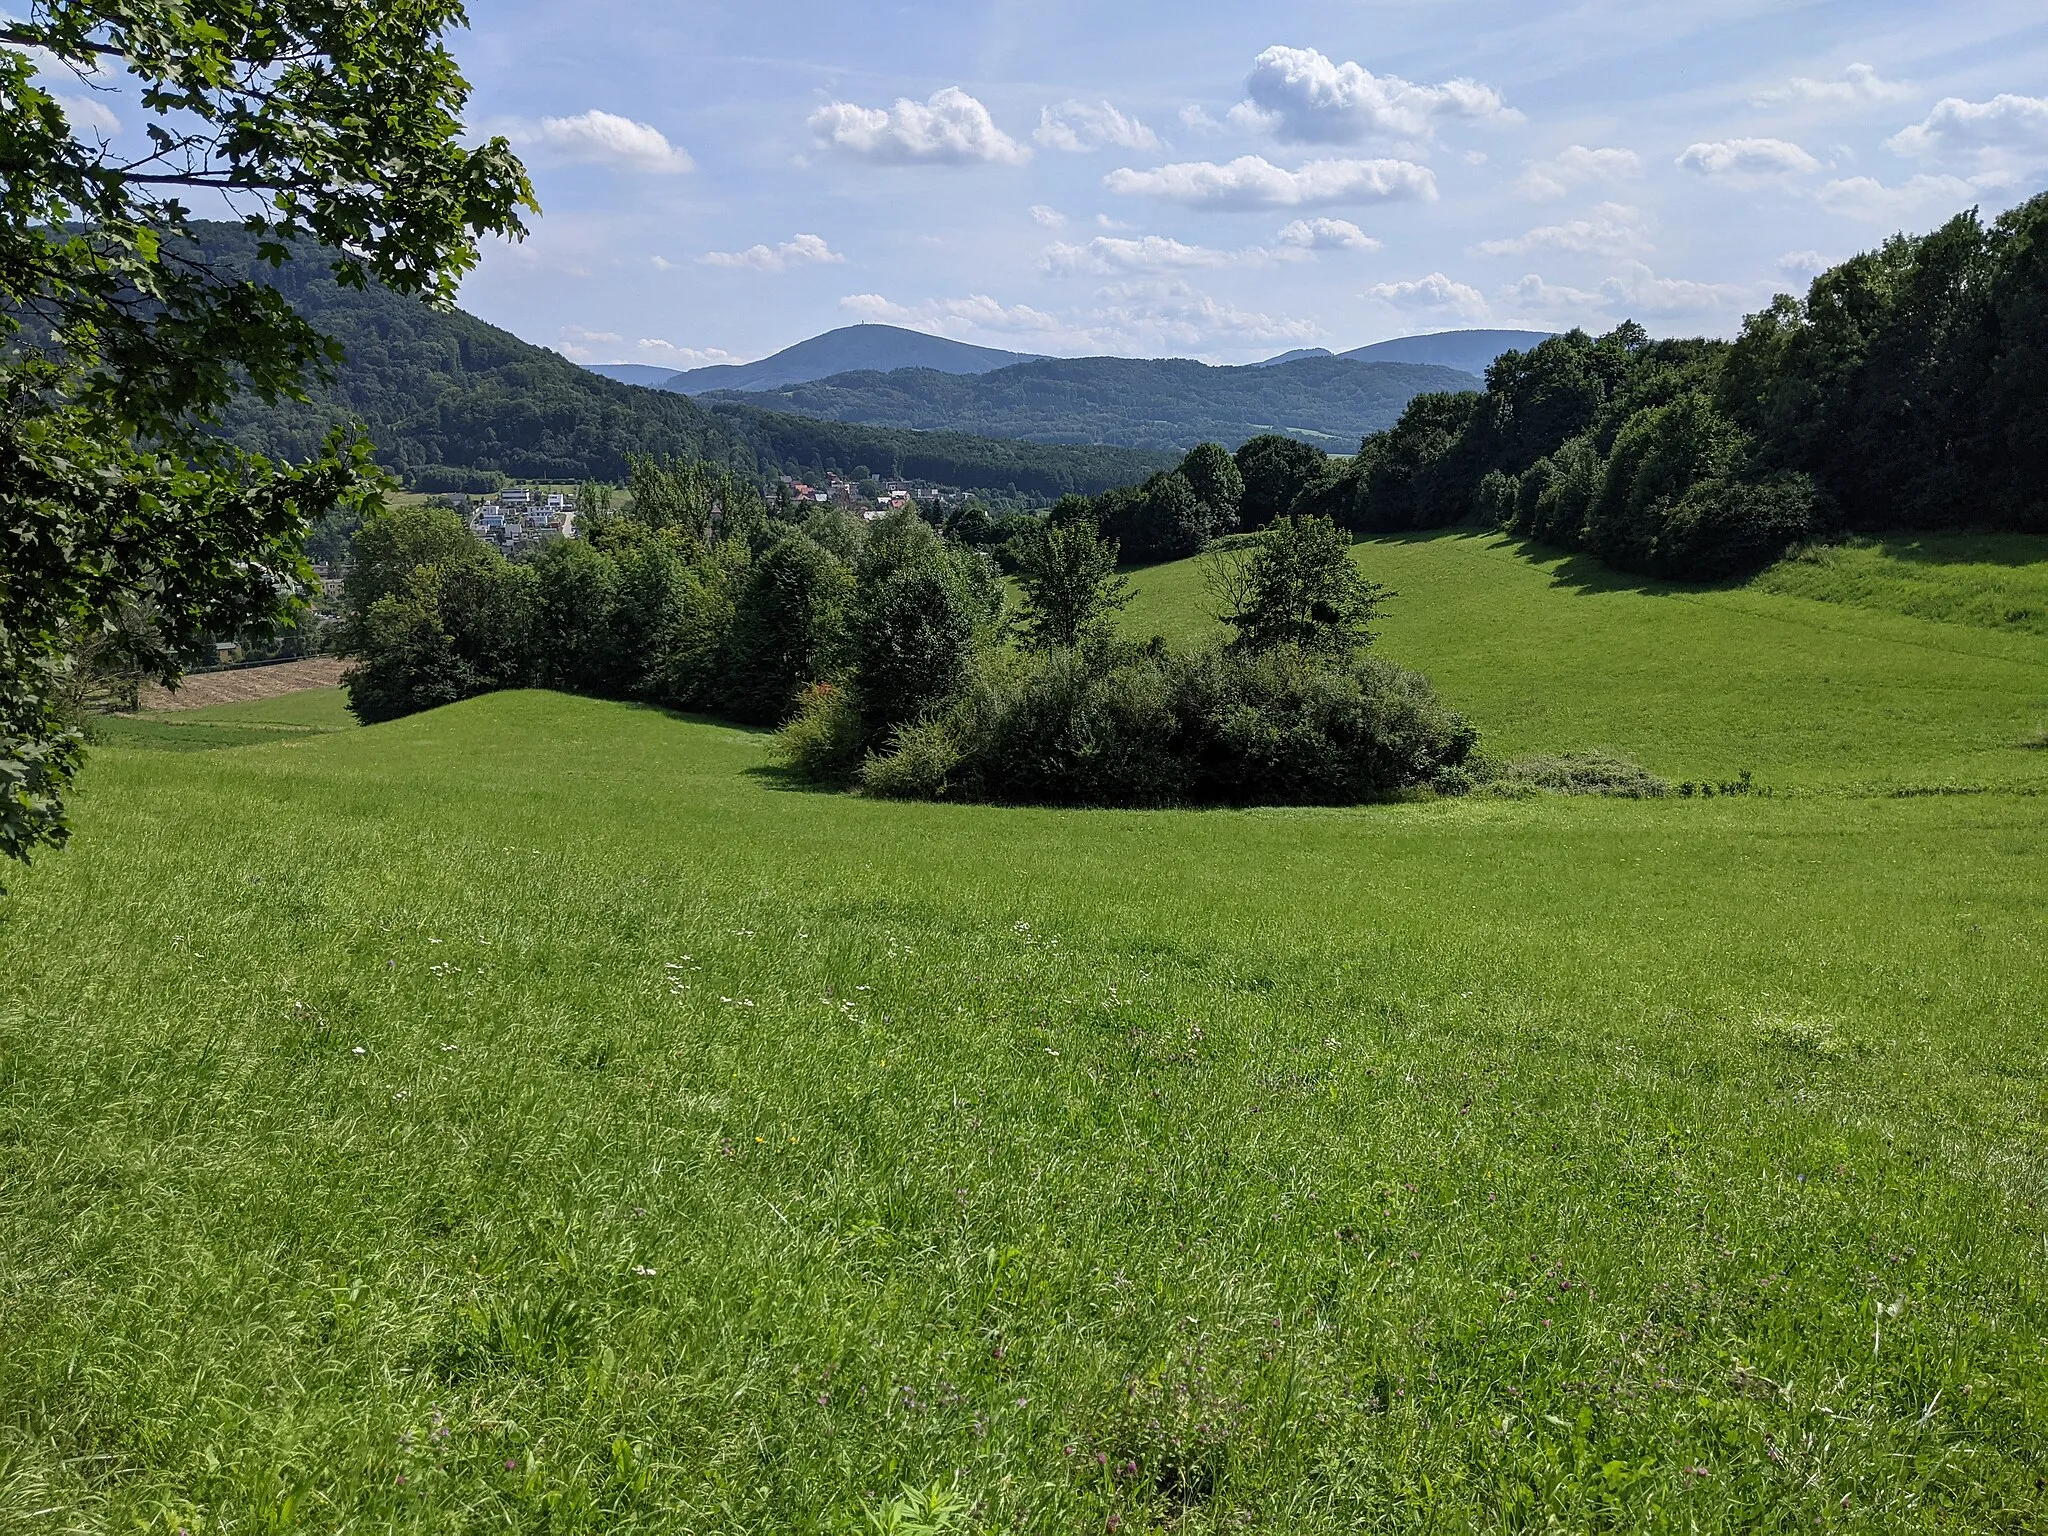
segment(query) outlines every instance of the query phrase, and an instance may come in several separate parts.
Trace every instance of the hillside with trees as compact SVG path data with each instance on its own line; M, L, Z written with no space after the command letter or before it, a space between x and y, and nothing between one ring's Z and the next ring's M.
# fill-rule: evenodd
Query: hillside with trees
M1440 366L1323 356L1255 366L1213 367L1188 359L1087 358L1038 360L972 375L923 368L853 372L776 389L700 395L706 401L745 402L808 416L894 428L964 430L985 436L1051 443L1107 443L1180 453L1206 440L1234 446L1254 436L1277 432L1340 453L1365 434L1387 428L1416 395L1477 387L1476 376Z
M258 261L254 240L234 225L195 225L215 270L247 274L282 293L298 314L345 349L338 377L303 402L238 396L224 414L222 431L237 446L296 461L314 455L331 430L359 419L367 427L379 461L417 490L483 490L507 478L624 481L633 457L704 459L751 474L858 469L975 489L1049 496L1102 489L1141 478L1169 460L1121 448L1052 446L979 439L962 432L915 432L821 422L741 405L706 407L683 395L608 381L460 310L434 308L373 282L360 289L339 285L323 261L302 258L274 270Z

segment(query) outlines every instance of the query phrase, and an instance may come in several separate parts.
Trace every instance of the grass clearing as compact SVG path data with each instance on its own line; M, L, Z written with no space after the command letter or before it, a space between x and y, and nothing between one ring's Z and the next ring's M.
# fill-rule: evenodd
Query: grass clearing
M1617 575L1584 556L1558 556L1495 534L1434 533L1361 542L1354 553L1366 573L1396 590L1381 625L1380 653L1430 675L1443 695L1481 725L1484 748L1503 759L1592 749L1619 752L1669 780L1733 781L1744 768L1772 790L1884 792L2048 788L2048 763L2020 746L2048 709L2048 636L2002 633L1750 588L1677 588ZM1214 630L1199 560L1136 572L1127 628L1183 642Z
M16 880L0 924L0 1518L78 1530L756 1531L2029 1530L2048 1501L2048 1077L2041 1028L2048 820L2040 757L2017 746L2048 696L2048 643L1768 593L1661 594L1457 537L1362 545L1368 569L1399 589L1384 645L1470 710L1503 756L1618 747L1673 778L1755 768L1778 794L1706 800L1543 796L1322 811L1107 813L883 803L789 789L756 733L609 703L508 693L372 729L298 733L229 753L101 751L84 781L75 846ZM1171 567L1143 579L1138 629L1191 623ZM1968 773L1987 793L1899 795Z

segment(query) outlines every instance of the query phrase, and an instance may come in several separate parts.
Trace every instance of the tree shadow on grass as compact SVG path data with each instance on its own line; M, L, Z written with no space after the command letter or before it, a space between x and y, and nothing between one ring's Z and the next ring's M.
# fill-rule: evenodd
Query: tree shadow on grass
M713 728L759 739L764 743L777 734L778 727L741 722L704 712L684 710L645 701L626 701L624 707L642 712L653 713L678 722ZM788 792L832 795L844 793L843 788L815 783L789 765L775 762L747 765L739 772L771 789Z
M1496 529L1460 524L1449 528L1414 530L1372 535L1359 539L1359 545L1422 545L1461 539L1500 545L1534 566L1548 567L1552 587L1582 596L1622 593L1650 596L1676 596L1737 589L1746 584L1746 578L1700 583L1655 579L1620 571L1588 552L1566 550Z
M742 770L743 775L755 781L768 790L785 793L827 796L849 795L847 787L820 783L807 777L795 768L785 764L771 762L751 765Z

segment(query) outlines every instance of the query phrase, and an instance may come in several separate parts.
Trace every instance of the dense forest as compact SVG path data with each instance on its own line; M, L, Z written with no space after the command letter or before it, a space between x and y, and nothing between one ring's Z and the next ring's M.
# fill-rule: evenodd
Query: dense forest
M248 273L284 292L301 314L343 345L346 358L334 383L305 404L239 397L222 426L242 446L293 459L307 458L331 429L357 419L367 426L380 459L414 489L490 489L505 478L623 481L635 456L704 459L751 474L859 468L981 490L1046 496L1102 489L1142 477L1170 459L1122 448L1049 446L983 439L959 432L914 432L823 422L740 405L706 407L683 395L615 383L460 311L440 311L377 287L345 289L312 251L274 270L257 262L254 241L236 225L201 225L208 261L224 274Z
M1236 459L1247 492L1236 506L1220 449L1132 487L1062 504L1058 518L1091 517L1138 559L1176 558L1237 527L1254 528L1285 513L1321 515L1358 534L1482 523L1597 556L1620 569L1658 577L1714 581L1760 567L1796 543L1844 533L1901 528L2048 529L2048 193L1986 224L1971 212L1922 237L1899 236L1818 276L1803 301L1785 295L1747 319L1737 340L1653 340L1633 322L1597 338L1578 330L1495 360L1480 391L1418 395L1390 429L1367 436L1350 461L1327 460L1272 438L1245 445Z
M750 404L816 417L908 429L952 428L992 437L1067 443L1112 443L1148 449L1184 451L1205 440L1235 445L1260 434L1279 433L1342 452L1363 435L1389 427L1416 394L1473 388L1477 377L1433 365L1320 357L1267 366L1213 367L1185 359L1092 358L1036 360L970 376L924 368L854 372L776 389L700 394L699 400Z

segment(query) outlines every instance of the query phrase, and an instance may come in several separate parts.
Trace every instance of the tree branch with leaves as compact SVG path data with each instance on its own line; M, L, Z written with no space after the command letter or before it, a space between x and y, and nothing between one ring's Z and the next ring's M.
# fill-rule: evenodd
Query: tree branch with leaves
M470 148L460 141L468 88L444 39L467 20L452 0L37 0L26 20L0 22L0 853L20 859L65 839L63 792L79 762L79 740L60 706L72 650L123 646L138 674L172 683L208 635L286 622L311 589L303 542L315 521L341 507L374 503L384 483L359 435L337 434L310 463L283 465L229 446L211 430L238 393L295 401L332 377L342 353L254 275L215 269L192 232L186 198L198 194L234 211L257 238L260 261L321 260L349 287L375 282L438 305L450 305L484 235L520 238L536 201L524 169L502 138ZM121 74L146 120L131 151L75 122L43 76L67 71L94 88Z

